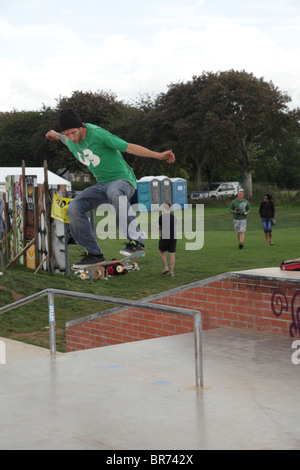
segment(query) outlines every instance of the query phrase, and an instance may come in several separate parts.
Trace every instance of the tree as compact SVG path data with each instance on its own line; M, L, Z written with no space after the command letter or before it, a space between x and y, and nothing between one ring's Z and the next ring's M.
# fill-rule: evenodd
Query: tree
M196 190L201 187L201 168L211 155L210 150L206 143L206 137L203 131L204 127L203 121L206 114L203 111L201 98L205 84L201 77L196 81L185 83L182 82L177 84L170 85L167 94L162 94L158 96L156 103L156 112L158 117L156 121L156 135L159 136L163 135L165 139L173 149L176 155L177 164L189 171L189 173L194 175Z
M263 146L272 141L286 139L286 135L292 133L299 120L299 112L288 111L287 103L291 100L288 95L279 91L272 83L259 79L244 71L238 73L232 70L227 72L218 73L219 91L218 97L213 94L216 99L215 103L211 110L218 122L219 135L227 144L228 151L234 155L241 167L246 194L251 197L252 191L252 166L254 161L261 154L263 159Z
M167 123L171 136L169 134L167 129L162 127L162 119L160 111L157 108L157 97L153 98L148 95L139 96L139 100L135 103L134 107L130 108L130 114L126 113L126 124L124 121L124 133L127 141L138 144L159 152L170 149L174 143L172 125L170 121ZM128 163L131 165L138 179L146 175L159 175L166 174L170 177L177 176L182 173L178 164L177 155L175 163L171 165L167 165L164 161L153 161L153 159L136 157L130 155L127 159Z
M270 143L264 150L263 158L257 159L253 164L255 180L259 182L271 183L275 183L282 188L299 188L300 172L300 138L294 138L282 143L274 142Z
M32 138L41 121L41 114L36 111L24 111L22 112L14 111L12 112L0 113L0 146L1 150L0 157L0 162L1 166L21 166L23 160L30 162L31 167L38 165L38 159L33 152L34 144Z
M243 179L247 197L252 194L252 174L259 179L277 178L281 185L286 185L289 180L295 182L298 178L298 170L300 133L299 129L300 109L289 110L287 105L290 100L288 95L279 91L274 85L243 71L231 71L215 73L206 72L188 82L169 85L167 93L163 93L154 98L145 96L132 106L117 100L113 93L74 91L70 97L60 97L54 109L44 106L38 111L0 113L0 165L20 166L24 159L27 166L41 166L46 159L52 172L64 166L73 171L89 171L75 159L65 146L45 140L45 133L52 128L58 130L58 114L60 109L70 107L76 111L84 122L90 122L103 127L127 141L139 144L157 151L172 149L176 156L176 164L166 167L165 163L156 162L153 166L153 160L124 155L126 159L133 168L138 178L147 174L156 175L168 172L168 176L177 176L183 172L194 176L195 189L201 188L203 172L208 181L217 175L219 179Z
M292 133L299 133L300 110L289 111L287 104L290 100L288 95L279 91L274 85L243 71L239 72L231 70L226 72L210 73L204 73L198 77L193 77L192 81L171 85L166 95L160 95L156 103L156 109L159 116L161 131L167 134L180 156L187 166L192 166L196 189L201 186L201 171L204 165L212 170L211 162L221 160L224 164L234 161L239 164L241 171L247 196L252 196L252 164L259 157L263 158L263 148L271 141L283 141Z

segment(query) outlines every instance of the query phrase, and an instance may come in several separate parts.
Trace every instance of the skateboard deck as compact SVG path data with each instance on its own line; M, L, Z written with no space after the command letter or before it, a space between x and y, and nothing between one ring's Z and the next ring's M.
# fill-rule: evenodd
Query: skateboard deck
M79 275L83 280L88 278L93 279L104 279L116 275L125 274L130 271L138 270L138 264L133 261L145 255L145 251L140 251L125 257L121 259L114 259L107 261L80 268L72 268L75 272L75 274Z

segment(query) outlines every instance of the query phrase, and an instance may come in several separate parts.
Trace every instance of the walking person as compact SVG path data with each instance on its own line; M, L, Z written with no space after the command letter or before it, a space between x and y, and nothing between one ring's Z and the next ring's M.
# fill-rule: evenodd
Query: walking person
M234 229L237 235L239 244L239 249L242 249L244 246L244 242L245 234L247 226L247 216L251 210L249 202L244 198L244 191L241 187L238 192L237 198L232 201L229 208L229 212L233 214Z
M266 245L273 245L272 232L272 227L274 222L275 212L275 206L272 200L272 196L270 194L266 194L263 201L261 202L259 210L259 214L261 218L265 237L266 241Z
M177 221L175 215L171 213L170 209L172 205L169 201L163 204L163 214L160 215L159 220L159 227L161 231L161 237L159 241L159 251L160 257L164 266L162 273L164 274L169 273L170 276L174 277L175 257L177 241L176 230L176 225ZM170 253L169 254L170 270L169 270L166 252Z
M50 140L59 140L68 147L73 154L82 164L86 165L97 180L97 184L86 189L76 197L69 205L67 214L69 219L69 224L71 235L76 243L84 247L87 252L79 262L73 265L74 269L83 268L105 261L104 257L86 213L97 208L100 204L109 203L116 209L116 225L128 240L125 248L119 252L126 256L138 251L145 251L143 236L138 228L135 216L129 202L137 187L136 178L133 171L123 158L122 152L137 156L162 160L172 164L175 160L175 156L171 150L156 152L135 144L129 143L98 126L82 122L78 115L71 109L65 109L60 111L58 120L60 131L51 130L46 133L46 138Z

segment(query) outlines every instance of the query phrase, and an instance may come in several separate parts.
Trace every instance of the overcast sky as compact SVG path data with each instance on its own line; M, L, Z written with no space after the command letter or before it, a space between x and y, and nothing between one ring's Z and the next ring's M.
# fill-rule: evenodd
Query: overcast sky
M102 90L114 93L119 99L130 103L144 94L155 95L167 91L168 84L191 80L194 75L200 75L205 71L244 70L273 83L282 91L287 92L292 99L290 107L300 106L300 0L90 0L9 0L0 4L0 78L1 82L0 111L23 110L38 110L44 105L55 106L57 97L71 95L72 91L78 90L95 92Z

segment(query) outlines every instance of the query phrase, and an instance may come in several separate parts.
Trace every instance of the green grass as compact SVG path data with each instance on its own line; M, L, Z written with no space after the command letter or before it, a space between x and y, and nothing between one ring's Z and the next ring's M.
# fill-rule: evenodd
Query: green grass
M260 219L258 215L258 206L253 206L249 216L244 249L239 251L236 235L233 230L232 218L228 212L228 206L222 206L205 208L204 217L204 247L200 250L185 250L186 244L193 242L184 238L178 240L174 278L161 274L162 266L158 252L158 240L148 239L146 243L146 256L139 261L140 271L132 272L123 276L114 277L107 280L83 281L72 272L67 276L46 273L41 271L35 274L19 265L5 272L0 278L0 307L48 288L54 288L123 298L138 299L229 271L279 266L283 259L300 257L299 230L300 208L295 207L281 206L276 208L276 225L273 231L274 246L266 246ZM18 340L49 348L48 313L47 297L0 315L0 336ZM65 351L65 322L94 313L112 306L89 301L55 297L57 351ZM100 242L107 260L119 256L119 250L125 241L107 239ZM151 215L147 213L140 216L141 223L155 228L158 217L158 212ZM69 245L70 262L74 262L80 257L82 249L77 246ZM195 230L195 207L193 213Z

